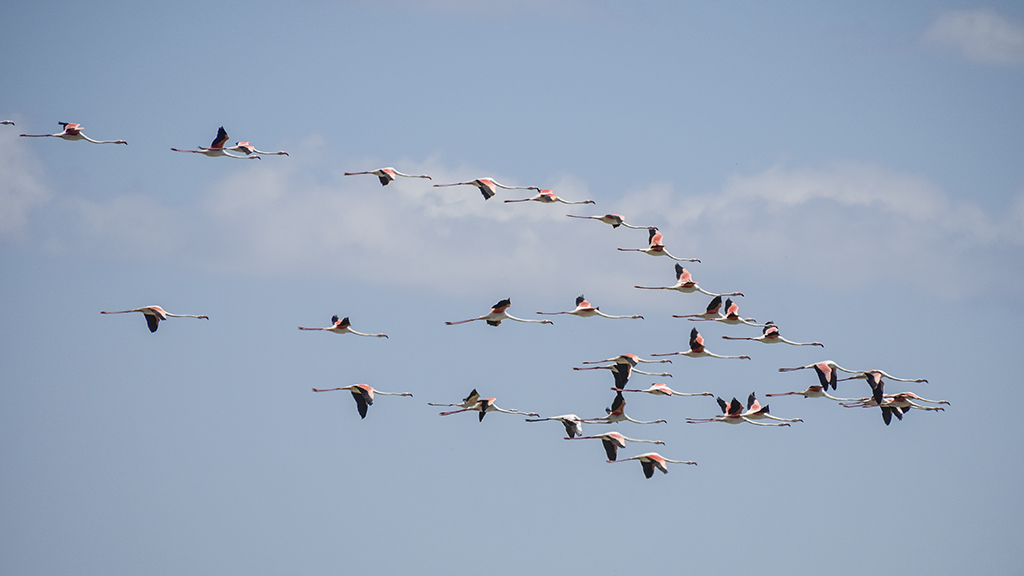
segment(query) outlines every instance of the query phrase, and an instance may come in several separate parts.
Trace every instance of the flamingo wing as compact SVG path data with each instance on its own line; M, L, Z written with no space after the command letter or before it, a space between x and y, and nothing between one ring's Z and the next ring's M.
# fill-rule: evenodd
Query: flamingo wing
M653 476L655 467L653 462L650 460L641 460L641 463L645 477L649 479Z
M217 135L211 144L210 148L214 149L218 149L223 148L229 139L228 135L223 126L220 126Z
M602 443L604 447L608 460L615 461L617 456L617 450L618 448L615 443L611 440L607 438L602 438Z
M154 314L144 314L150 331L152 333L157 331L160 320L160 317Z
M363 420L367 414L368 406L372 404L372 397L370 397L365 389L360 388L351 392L356 402L358 412Z

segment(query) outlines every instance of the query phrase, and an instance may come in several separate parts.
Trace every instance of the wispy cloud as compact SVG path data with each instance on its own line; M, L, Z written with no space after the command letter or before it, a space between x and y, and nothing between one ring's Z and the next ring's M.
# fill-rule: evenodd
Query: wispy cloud
M976 9L974 10L953 10L942 13L933 22L922 39L929 44L951 48L960 52L966 59L984 64L1001 65L1024 65L1024 24L1004 17L989 9Z
M402 172L432 174L434 181L402 179L382 188L373 176L317 175L313 167L323 165L314 152L242 167L210 185L196 206L170 208L145 195L125 195L101 202L58 197L48 203L62 216L41 218L35 238L56 238L67 249L130 257L155 254L235 274L278 276L302 274L456 294L529 292L542 295L586 292L594 298L630 293L634 284L671 284L671 260L615 251L615 247L644 247L648 238L645 230L614 229L598 222L567 219L565 214L596 215L622 212L631 223L659 225L673 254L703 259L691 268L700 280L748 273L764 279L844 291L879 283L903 285L954 298L1020 274L1024 267L1024 192L997 217L968 202L955 199L924 178L867 164L841 163L815 168L774 167L757 174L732 176L718 191L699 195L681 194L669 183L654 184L610 202L599 198L597 205L570 206L501 202L534 194L530 191L503 191L487 202L474 187L435 188L430 185L490 176L510 184L533 184L471 167L452 168L435 159L397 163ZM34 179L14 187L7 178L3 186L4 230L24 228L31 208L43 206L51 196ZM572 200L591 197L585 181L568 176L550 184L559 195ZM372 170L378 165L347 167Z
M16 137L6 135L0 138L0 190L0 236L14 237L24 233L30 212L46 204L52 199L53 195L44 182L42 164L16 142Z

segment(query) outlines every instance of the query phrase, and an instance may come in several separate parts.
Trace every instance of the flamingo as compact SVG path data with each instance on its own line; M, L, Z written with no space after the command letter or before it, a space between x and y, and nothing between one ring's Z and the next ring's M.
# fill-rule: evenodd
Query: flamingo
M811 365L788 368L779 368L779 372L785 372L806 369L814 369L817 374L822 387L826 393L830 385L834 391L836 389L837 375L837 370L842 370L851 373L855 373L842 368L830 360L826 360Z
M397 176L412 178L432 179L427 175L412 175L399 172L392 167L387 167L376 170L350 173L348 172L344 173L345 176L360 175L374 175L378 177L382 186L386 186L391 182L395 180Z
M381 337L388 338L388 335L383 333L375 334L362 333L355 331L350 328L350 322L347 316L340 320L336 314L332 318L332 326L323 328L315 327L303 327L299 326L297 329L311 331L327 331L339 334L345 334L349 333L361 336L376 337Z
M659 357L675 355L684 355L692 358L705 357L711 357L725 359L750 359L748 355L732 356L720 355L712 353L705 349L703 336L693 327L690 334L689 343L690 349L684 352L679 352L660 354L651 354L652 357Z
M673 315L672 318L687 318L691 321L717 321L723 323L732 325L741 324L763 328L765 324L757 324L754 318L742 318L738 312L738 304L734 303L731 298L727 298L725 302L725 307L726 311L723 315L720 311L722 304L721 296L715 296L709 304L704 313L691 315Z
M643 359L636 355L632 354L623 354L614 358L597 361L588 361L581 363L587 365L599 364L607 362L613 362L615 366L627 365L632 372L647 375L669 377L673 376L668 373L653 373L640 370L635 368L637 363L671 363L670 359L653 360ZM613 369L613 366L596 366L598 367L578 368L573 368L576 370Z
M676 284L672 286L658 287L635 286L635 288L653 290L657 289L666 290L675 290L684 293L690 293L699 292L709 296L719 298L718 304L721 304L720 296L744 296L741 292L724 293L720 294L709 292L699 287L698 283L693 280L691 273L676 262L675 267ZM684 316L675 316L679 318ZM695 261L699 262L699 260L690 260Z
M82 126L76 123L58 122L63 128L62 132L51 134L43 134L37 135L21 134L20 137L57 137L65 140L72 141L84 140L96 144L127 144L126 140L94 140L82 133ZM13 126L13 122L5 121L4 123L10 122Z
M237 142L235 146L224 148L227 150L241 152L247 156L255 155L282 155L289 156L288 152L285 151L269 152L260 151L256 149L247 141L243 141Z
M715 395L709 392L693 393L684 393L673 390L664 383L656 383L646 389L628 389L612 388L613 391L630 392L639 392L648 393L653 395L674 396L713 396Z
M647 372L635 369L630 363L617 363L605 366L579 367L573 367L573 370L581 371L586 370L593 370L606 369L610 370L615 378L616 385L620 387L625 385L633 372L652 376L673 377L671 373L655 373Z
M662 243L663 239L663 235L659 232L657 227L652 226L648 228L649 232L649 247L645 249L636 249L618 248L619 251L632 251L643 252L649 255L656 256L666 256L674 260L680 261L697 262L701 260L694 258L679 258L672 255L667 251Z
M209 147L198 147L198 150L184 150L171 147L172 151L187 153L195 153L204 155L210 157L215 157L224 156L237 159L260 159L260 156L241 156L228 153L224 147L228 140L228 135L223 126L218 129L217 135Z
M580 436L575 440L592 439L598 439L602 441L607 457L609 461L615 461L617 456L617 450L620 448L625 448L625 442L646 443L664 445L666 442L659 440L647 440L630 438L623 435L616 431L597 434L593 436ZM574 439L570 437L565 439L569 440Z
M487 413L492 412L500 412L510 414L520 414L537 418L540 414L533 412L523 412L513 409L503 409L498 407L494 404L495 398L481 398L473 405L462 409L440 413L441 417L457 413L469 411L479 411L479 421L482 421Z
M471 392L461 403L455 404L444 404L428 403L428 405L433 406L450 407L469 408L478 402L480 396L475 387Z
M496 195L496 188L511 189L527 189L539 191L539 187L533 186L508 186L501 184L490 178L481 178L467 182L461 182L449 184L444 184L434 185L434 187L444 187L464 185L469 185L476 186L482 194L485 200L487 200Z
M576 307L573 311L556 312L552 313L544 312L537 312L537 314L550 315L567 314L585 318L595 316L611 319L643 319L643 315L608 315L601 312L598 307L593 307L585 298L583 294L576 298Z
M764 326L762 336L752 338L750 337L738 337L722 336L723 339L734 340L747 340L758 341L764 343L783 343L796 346L818 346L823 347L823 343L817 342L799 343L790 341L782 337L779 332L778 328L772 321L768 321Z
M748 396L747 409L744 415L753 420L765 419L765 418L783 422L803 422L801 418L788 419L776 417L770 414L769 405L761 406L753 392Z
M617 422L626 421L638 424L648 424L667 423L667 420L661 419L650 421L640 421L633 419L624 413L625 401L620 390L611 404L611 408L606 408L606 417L587 419L581 419L581 422L599 422L608 424Z
M578 436L582 436L582 421L576 414L565 414L563 415L532 419L526 419L527 422L558 421L562 423L565 428L567 435L571 438Z
M559 197L549 189L543 189L536 195L532 197L523 199L507 200L503 202L508 203L534 201L547 204L554 203L560 203L572 205L577 204L594 204L594 200L574 201L567 201Z
M831 370L836 370L852 374L863 374L869 370L851 370L842 367L830 360L827 360L814 364L789 368L779 368L779 372L785 372L806 369L822 369L827 368ZM906 379L894 377L881 370L873 369L872 371L878 372L884 378L895 381L922 383L926 383L929 381L923 378L915 379Z
M167 312L159 306L153 305L122 311L101 311L100 314L117 314L139 312L144 314L151 333L156 331L161 320L165 320L169 317L188 317L193 318L208 319L208 316L204 315L172 314Z
M480 317L459 321L448 321L444 323L447 325L457 325L479 320L484 320L489 326L499 326L503 320L507 319L519 322L526 322L546 324L552 324L552 320L531 320L514 317L508 314L506 310L510 305L510 299L503 299L493 306L490 313Z
M352 385L328 389L322 389L312 388L313 392L324 392L346 390L350 391L356 402L358 412L363 419L366 417L368 406L372 405L374 400L375 395L412 396L412 394L407 392L399 393L392 393L379 391L368 385L364 384L356 384Z
M653 476L655 467L664 473L668 474L668 469L665 463L675 463L693 465L697 465L696 461L681 461L668 459L655 452L651 452L620 460L610 460L607 462L623 462L631 460L637 460L641 462L645 477L649 479Z
M931 407L918 404L912 401L917 400L928 403L949 405L950 401L940 400L931 400L923 398L911 392L902 392L897 394L891 395L887 394L883 395L883 405L891 406L901 408L905 414L910 409L916 409L936 411L941 411L945 409L940 406ZM841 404L845 407L874 407L878 405L873 398L861 398L857 399L850 399L849 402Z
M702 419L687 418L687 423L701 423L722 422L732 424L739 424L744 422L761 426L790 426L790 422L771 423L759 422L752 418L750 413L744 411L744 406L734 397L730 403L726 403L721 397L715 397L723 412L721 415L712 418Z
M580 219L594 219L610 225L615 228L622 226L633 229L650 229L650 226L636 226L626 223L623 216L618 214L607 214L603 216L589 216L567 215L565 216Z
M859 399L843 398L839 398L829 395L824 385L813 385L802 391L787 392L785 393L767 393L766 396L771 397L791 395L800 395L806 398L811 398L824 397L832 400L841 402L848 401L856 401Z

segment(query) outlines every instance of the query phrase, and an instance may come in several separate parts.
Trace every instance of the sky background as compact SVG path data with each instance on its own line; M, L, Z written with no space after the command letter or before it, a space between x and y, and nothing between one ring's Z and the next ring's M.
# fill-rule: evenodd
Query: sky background
M0 184L0 572L7 574L416 574L623 573L641 568L713 572L753 565L762 573L1022 573L1022 425L1011 405L1020 383L1024 280L1024 6L1017 2L697 3L693 2L392 0L381 2L238 3L16 2L0 6L0 121ZM788 428L685 424L719 412L713 398L627 397L627 415L669 423L584 427L667 442L655 449L668 458L698 461L645 480L638 463L608 464L598 441L564 441L562 425L501 414L440 417L426 402L458 402L474 387L504 408L597 418L612 401L610 373L572 371L585 360L686 350L690 323L670 316L703 312L708 296L632 288L673 284L672 261L615 249L645 246L647 233L564 216L610 214L660 228L671 253L703 260L687 267L706 290L743 292L742 314L776 322L789 340L824 342L824 348L723 341L720 336L757 336L757 328L699 323L711 352L751 355L751 361L675 358L670 379L634 375L631 386L664 381L677 390L740 397L804 389L818 381L812 372L779 373L777 369L825 360L930 382L886 386L952 402L945 412L914 412L886 427L875 409L845 409L826 399L770 398L772 414L805 420ZM608 314L644 314L645 320L555 317L555 324L443 325L478 316L506 297L515 316L570 309L580 293ZM487 176L512 185L535 185L595 206L504 204L528 191L503 190L486 203L473 187L430 187ZM209 144L219 127L261 149L291 152L248 162L170 152ZM314 395L309 389L359 383L415 397L380 397L362 421L348 392ZM151 335L140 315L100 316L98 312L150 305L211 320L170 319ZM90 138L128 140L128 147L17 137L59 131L58 121L81 123ZM297 331L296 326L328 326L331 315L350 316L354 330L389 333L389 340ZM374 176L342 176L385 166L434 178L380 185ZM841 382L840 396L866 396L865 382ZM651 448L630 444L619 458Z

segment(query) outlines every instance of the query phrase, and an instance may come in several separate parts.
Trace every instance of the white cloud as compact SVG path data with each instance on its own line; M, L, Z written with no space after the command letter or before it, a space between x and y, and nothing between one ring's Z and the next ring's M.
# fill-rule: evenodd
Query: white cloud
M0 138L0 193L0 236L18 236L25 231L30 212L48 203L52 199L53 195L44 182L42 165L27 149L20 145L13 133Z
M997 218L968 202L952 198L925 178L866 164L842 163L816 168L775 167L757 174L732 176L718 192L685 196L663 182L596 205L569 206L501 202L534 194L530 191L503 191L487 202L473 186L435 188L430 185L492 176L505 183L527 185L511 176L468 167L454 169L435 159L395 163L402 172L431 174L435 180L401 179L383 188L373 176L316 175L315 167L327 163L312 141L306 153L241 166L207 188L197 206L168 207L146 195L125 195L101 203L74 198L56 199L56 209L73 218L38 235L58 238L67 249L135 257L157 255L234 274L277 276L301 274L457 294L536 294L546 297L584 292L599 303L631 293L633 284L664 285L673 282L671 260L618 252L615 247L645 247L646 230L614 229L598 222L566 219L565 214L596 215L621 212L634 224L660 226L670 252L704 261L689 267L708 289L734 290L744 274L777 283L795 283L843 291L880 283L902 285L954 298L1024 271L1024 193ZM567 200L590 198L586 182L567 175L550 185ZM380 166L371 161L345 169L372 169Z
M948 47L958 50L968 60L986 64L1005 65L1017 65L1024 64L1024 25L1010 20L988 9L954 10L945 12L938 16L924 35L924 41L931 44Z

